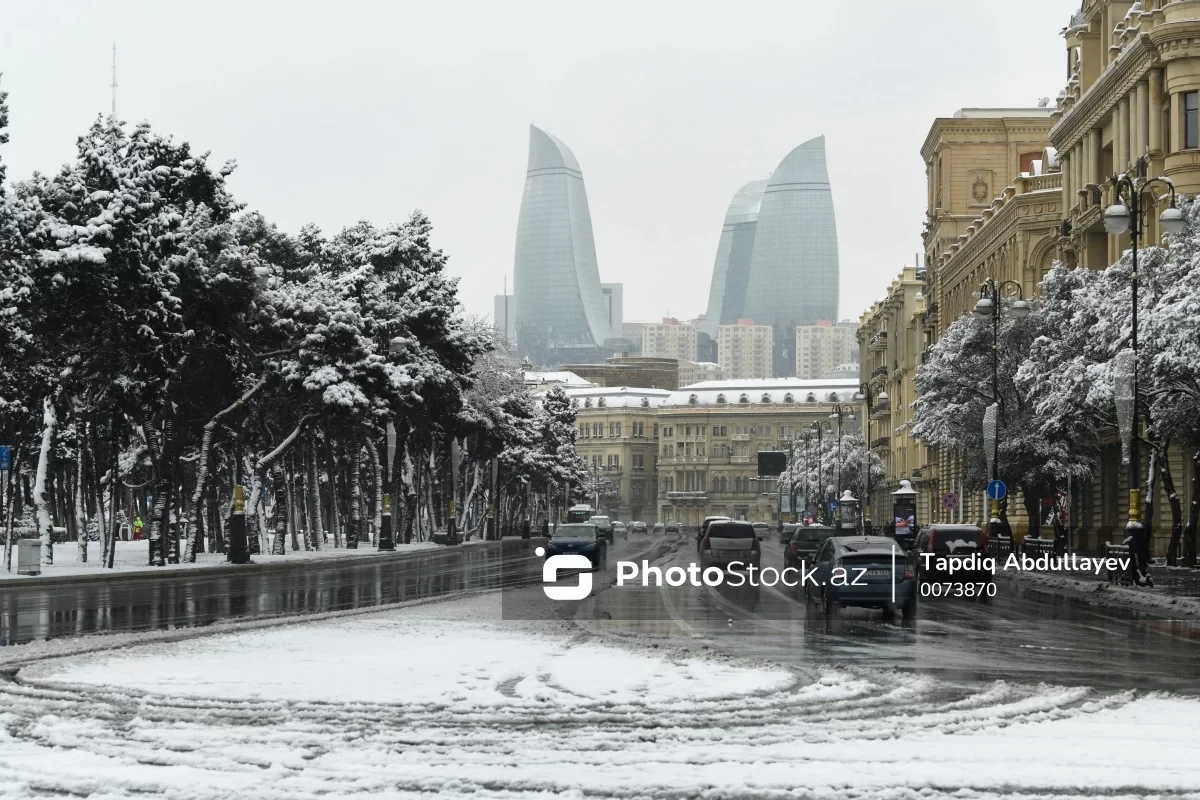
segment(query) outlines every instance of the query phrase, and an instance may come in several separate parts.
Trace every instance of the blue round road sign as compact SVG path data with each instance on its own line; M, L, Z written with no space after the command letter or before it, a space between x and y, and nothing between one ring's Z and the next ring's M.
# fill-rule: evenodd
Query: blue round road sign
M835 501L830 501L828 504L828 510L832 512L832 511L836 511L838 507L838 503Z
M992 500L1001 500L1005 498L1007 493L1006 486L1001 480L993 480L988 483L987 492L988 498Z

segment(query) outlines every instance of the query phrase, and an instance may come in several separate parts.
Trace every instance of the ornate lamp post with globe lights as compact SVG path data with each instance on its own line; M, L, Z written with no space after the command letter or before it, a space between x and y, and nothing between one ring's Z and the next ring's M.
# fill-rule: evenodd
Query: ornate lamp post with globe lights
M1015 290L1016 298L1012 303L1010 312L1013 317L1019 319L1026 317L1032 309L1024 298L1021 285L1017 281L1007 280L998 282L993 278L988 278L980 287L978 300L974 309L975 315L992 320L992 395L993 403L986 409L983 421L983 436L990 480L998 480L998 454L999 438L998 433L1001 420L998 367L998 335L1001 312L1001 292ZM989 536L994 537L999 534L999 500L993 498L990 509Z
M839 403L835 403L829 419L836 420L837 428L837 481L836 494L839 498L837 513L837 527L841 528L841 523L843 519L843 512L841 500L842 484L842 462L843 456L842 449L843 427L844 420L852 421L856 419L851 405Z
M1130 347L1120 353L1114 361L1114 389L1123 448L1129 467L1129 505L1127 531L1131 553L1137 566L1137 582L1151 584L1148 573L1149 543L1140 519L1140 477L1138 351L1138 291L1139 279L1137 261L1139 242L1145 231L1146 213L1169 195L1171 205L1158 216L1162 233L1177 234L1187 225L1181 210L1176 207L1176 193L1172 182L1166 178L1146 178L1146 160L1139 157L1134 175L1124 174L1112 179L1115 202L1104 211L1105 230L1112 235L1130 234L1132 262L1130 277L1132 313Z
M871 479L872 465L871 416L875 401L885 403L890 399L885 391L881 391L877 397L873 394L873 390L869 382L862 382L854 399L865 403L864 419L865 423L866 465L866 486L865 495L862 500L863 510L863 529L865 535L870 535L872 531L871 520L871 500L872 496Z

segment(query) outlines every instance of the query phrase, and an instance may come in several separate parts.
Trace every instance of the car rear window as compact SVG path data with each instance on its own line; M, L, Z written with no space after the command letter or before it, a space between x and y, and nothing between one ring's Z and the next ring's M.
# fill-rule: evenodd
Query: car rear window
M934 544L934 551L941 554L958 555L968 555L972 552L981 551L983 547L983 537L981 531L977 529L969 530L952 530L948 531L935 529L932 533Z
M708 530L709 537L714 538L739 539L749 539L757 537L753 526L746 524L737 524L714 522L710 526Z
M814 528L799 528L793 536L792 541L808 543L819 543L824 541L833 535L833 531L828 529Z

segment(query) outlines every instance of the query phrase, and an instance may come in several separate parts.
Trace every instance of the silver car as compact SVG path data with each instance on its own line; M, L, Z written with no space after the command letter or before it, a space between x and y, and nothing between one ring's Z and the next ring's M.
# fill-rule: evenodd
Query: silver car
M704 537L700 544L700 560L702 569L714 566L722 568L753 566L759 568L761 552L754 527L749 522L729 521L715 521L710 524Z

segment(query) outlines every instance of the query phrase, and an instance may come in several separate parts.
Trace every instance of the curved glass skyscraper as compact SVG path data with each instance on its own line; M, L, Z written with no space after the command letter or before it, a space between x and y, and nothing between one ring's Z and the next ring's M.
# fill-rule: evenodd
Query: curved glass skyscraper
M516 329L519 353L539 366L561 361L590 359L610 333L602 295L588 204L580 166L572 151L560 140L531 125L527 174L522 197L515 252L515 283Z
M771 325L774 329L774 375L782 377L795 375L794 330L796 326L812 324L819 320L835 321L838 307L839 267L835 216L826 165L824 136L800 144L783 159L765 187L758 215L741 316L751 318L758 325Z
M715 260L704 332L715 338L717 325L735 324L742 313L761 200L769 179L763 178L746 183L736 193L727 210Z

